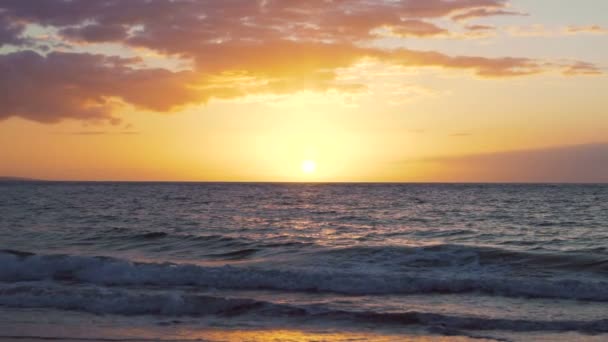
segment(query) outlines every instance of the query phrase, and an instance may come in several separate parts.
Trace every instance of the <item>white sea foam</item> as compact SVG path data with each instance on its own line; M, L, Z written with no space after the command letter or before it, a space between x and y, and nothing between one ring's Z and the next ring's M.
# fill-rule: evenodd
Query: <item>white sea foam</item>
M175 316L209 316L232 317L239 316L277 318L303 318L310 322L331 320L365 322L384 325L414 325L447 331L451 329L468 330L552 331L577 331L597 333L608 333L608 319L601 319L585 321L579 320L535 320L491 318L480 316L464 316L418 311L391 312L373 311L355 311L336 309L326 305L302 305L280 304L244 298L229 298L204 295L198 295L176 290L160 291L141 291L91 286L67 286L46 282L30 282L28 283L0 285L0 305L13 308L44 308L85 312L97 314Z
M323 268L313 269L287 270L229 266L211 267L183 264L136 263L121 259L59 255L40 255L22 256L9 252L0 252L0 281L11 282L48 280L59 281L65 280L98 285L141 285L172 286L189 285L222 289L268 289L273 290L330 292L349 294L399 294L480 292L492 295L608 301L608 282L599 280L585 279L517 277L498 272L480 273L461 273L459 267L451 271L444 269L439 272L414 272L388 273L352 272Z

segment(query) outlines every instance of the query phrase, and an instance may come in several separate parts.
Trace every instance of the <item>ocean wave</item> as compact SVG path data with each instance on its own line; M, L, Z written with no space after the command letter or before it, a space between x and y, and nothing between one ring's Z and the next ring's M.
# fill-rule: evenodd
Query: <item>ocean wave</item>
M143 239L150 239L163 238L167 240L183 240L203 242L211 242L215 243L219 242L231 245L245 246L256 245L263 246L267 245L274 246L300 246L309 245L309 243L294 241L277 241L273 242L267 241L263 241L242 237L236 237L218 234L195 234L173 233L158 231L147 231L139 232L131 230L124 230L122 234L127 234L129 238L136 240ZM105 235L106 237L112 235Z
M608 274L608 255L596 253L582 253L530 252L502 249L494 247L447 244L437 244L422 246L355 246L340 248L332 248L314 251L310 256L313 260L322 259L328 261L370 263L377 265L392 266L397 269L433 269L458 268L471 270L476 269L481 271L496 269L535 273L539 270L545 271L550 270L565 272L573 271L604 275Z
M244 260L259 256L284 254L292 256L296 255L322 262L340 262L371 263L386 262L401 267L418 268L441 267L508 267L520 270L549 270L587 272L603 274L608 274L608 254L600 248L568 252L546 251L525 251L494 247L453 244L439 244L419 246L364 245L336 248L329 248L311 242L299 241L281 237L266 240L215 234L202 235L142 230L142 231L120 228L112 228L83 239L93 241L103 249L163 251L167 256L171 256L173 251L183 255L191 255L195 258L207 258L217 260ZM468 230L457 229L432 233L439 236L471 234ZM386 237L391 237L391 233L373 235L374 240L381 241ZM367 240L367 236L359 239Z
M43 308L76 311L98 314L112 314L129 316L144 315L171 316L208 316L231 317L242 316L293 319L318 320L322 322L333 321L350 321L370 323L377 325L394 325L401 326L414 325L441 331L460 330L500 330L524 332L531 331L577 331L589 333L608 333L608 319L588 320L538 320L493 318L482 316L457 315L416 311L392 312L370 311L353 311L333 308L329 306L314 304L296 305L270 302L245 298L192 294L180 291L154 292L137 292L125 290L94 287L80 287L64 286L42 283L0 285L0 305L13 308Z
M48 308L88 312L98 314L145 315L187 316L216 315L234 315L248 311L263 305L263 303L249 299L227 299L218 297L199 295L187 295L174 291L155 294L137 293L133 294L127 291L95 287L89 288L79 288L48 285L20 284L15 286L8 286L0 287L0 305L16 308Z
M369 294L414 294L437 293L463 293L474 292L511 297L525 297L571 299L599 301L608 301L608 281L594 278L534 277L498 272L460 272L458 268L449 271L433 272L373 272L369 270L351 271L334 268L271 269L259 267L245 267L225 266L211 267L188 264L156 263L138 263L114 258L61 255L36 255L23 252L5 251L0 253L0 281L9 282L51 280L110 286L148 285L163 286L192 286L223 289L262 289L286 291L306 291L364 295Z
M296 248L304 249L314 244L299 241L281 240L259 240L242 237L236 237L218 234L190 234L148 230L135 230L123 228L111 228L83 236L79 234L73 237L76 244L82 241L89 243L93 240L98 248L108 250L148 250L157 252L161 249L168 257L174 252L181 254L190 254L194 257L214 259L236 260L250 258L257 253L247 253L253 251L263 253L275 253L283 251L290 251Z

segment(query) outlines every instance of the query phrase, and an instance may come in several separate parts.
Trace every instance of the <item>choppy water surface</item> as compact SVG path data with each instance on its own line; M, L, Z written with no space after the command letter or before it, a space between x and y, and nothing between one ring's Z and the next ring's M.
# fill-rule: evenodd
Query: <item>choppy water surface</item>
M30 336L14 327L37 324L22 317L54 317L58 324L82 325L71 318L74 313L155 326L194 324L210 328L278 328L383 331L398 335L403 329L442 336L463 336L515 340L550 338L585 339L608 338L608 277L608 185L312 184L129 183L0 183L0 326L12 326L11 336Z

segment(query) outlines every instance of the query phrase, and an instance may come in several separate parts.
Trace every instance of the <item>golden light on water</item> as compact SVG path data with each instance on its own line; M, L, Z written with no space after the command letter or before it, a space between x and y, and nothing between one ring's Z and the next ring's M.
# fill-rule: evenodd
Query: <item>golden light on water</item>
M466 337L454 336L442 336L418 334L412 331L411 334L395 333L390 333L382 334L370 332L331 332L282 329L256 330L218 330L206 329L199 331L192 331L182 330L176 337L182 337L186 336L190 339L200 339L214 341L237 342L235 341L265 342L269 341L276 342L303 342L314 341L337 342L360 341L389 342L398 341L421 342L455 342L490 341L485 339L474 339Z

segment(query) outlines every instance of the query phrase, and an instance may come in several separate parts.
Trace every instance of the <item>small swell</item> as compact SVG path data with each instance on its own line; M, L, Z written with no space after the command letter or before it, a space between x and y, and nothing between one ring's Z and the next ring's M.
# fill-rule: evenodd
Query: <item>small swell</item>
M167 236L168 236L168 234L164 232L148 232L150 233L139 234L134 236L134 238L139 239L152 239L163 238Z
M582 271L603 274L608 273L608 256L604 254L585 252L575 253L525 252L490 247L448 244L438 244L425 246L360 246L329 249L315 253L315 257L322 258L327 255L337 258L367 262L376 262L380 260L387 260L395 264L413 268L417 267L426 269L435 268L450 268L475 266L481 268L511 268L535 273L539 270L574 271L580 272Z
M169 240L197 242L224 243L227 245L240 246L252 246L254 245L274 247L287 246L300 246L311 245L307 243L292 241L279 241L275 242L265 241L261 241L240 237L234 237L217 234L202 235L194 234L190 234L172 233L156 231L145 231L142 233L128 229L118 228L113 228L109 234L102 234L104 238L108 238L110 239L114 237L123 238L127 238L135 240L142 239L153 239L166 238Z
M260 251L259 249L253 248L248 248L246 249L242 249L234 251L223 253L210 254L206 254L207 257L226 259L241 259L249 257Z

